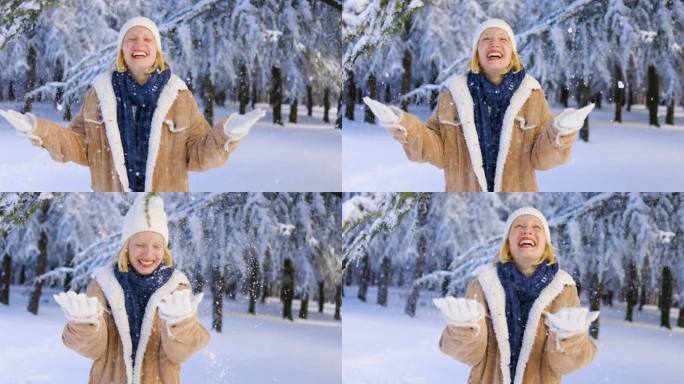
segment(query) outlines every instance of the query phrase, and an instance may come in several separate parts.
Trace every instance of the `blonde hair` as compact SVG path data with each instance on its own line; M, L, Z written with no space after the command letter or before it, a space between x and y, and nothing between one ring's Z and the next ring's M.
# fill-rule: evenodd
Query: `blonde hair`
M117 260L118 270L121 272L129 272L128 264L129 266L128 254L128 250L129 240L124 242L122 247L117 254ZM165 266L173 266L173 258L170 249L165 244L164 249L164 255L162 261Z
M157 70L162 71L166 70L167 66L168 66L165 61L163 52L157 49L154 65L149 69L148 73L151 73ZM128 69L125 63L123 49L118 49L117 56L115 60L115 68L117 72L126 72Z
M521 71L523 67L522 66L519 55L514 50L511 55L511 61L506 69L505 73L508 73L512 68L515 74ZM481 70L481 66L479 60L478 49L475 49L474 53L470 61L470 69L472 73L478 74Z
M539 260L535 261L532 265L539 265L545 262L549 264L554 264L558 262L555 253L555 249L547 239L543 253ZM498 258L501 263L505 263L513 260L509 244L508 238L507 236L503 243L501 248L498 253Z

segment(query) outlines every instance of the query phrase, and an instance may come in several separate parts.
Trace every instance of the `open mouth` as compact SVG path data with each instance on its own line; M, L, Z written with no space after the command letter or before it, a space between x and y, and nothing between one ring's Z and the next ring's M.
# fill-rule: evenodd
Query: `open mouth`
M131 53L131 57L134 59L143 59L147 57L148 55L148 53L144 51L140 50L136 50Z
M503 57L503 53L499 51L493 50L488 52L486 58L487 56L488 61L494 61L501 60Z
M519 248L531 248L536 246L537 244L535 240L531 238L522 238L519 242L518 244Z
M144 267L150 267L154 265L155 261L153 260L138 259L139 264Z

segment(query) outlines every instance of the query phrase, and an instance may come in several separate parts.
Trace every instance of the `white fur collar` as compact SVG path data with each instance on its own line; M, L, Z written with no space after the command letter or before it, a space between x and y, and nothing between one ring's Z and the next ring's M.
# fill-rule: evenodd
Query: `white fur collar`
M92 275L103 291L108 303L123 346L123 355L127 379L127 384L139 384L141 380L141 367L151 332L157 306L162 298L170 294L182 284L190 286L188 279L182 272L175 270L167 282L150 297L145 310L140 337L136 354L135 369L133 367L131 359L132 343L123 290L115 277L112 266L109 265L96 270Z
M467 77L463 75L454 75L445 82L454 99L468 149L474 173L482 191L487 191L487 185L475 122L474 113L474 104L467 85ZM534 89L541 89L540 83L527 73L521 84L512 97L509 105L504 114L495 175L494 192L501 192L502 186L503 172L510 145L514 124L515 117L527 100Z
M489 310L494 331L501 358L500 363L503 384L511 384L509 365L511 361L508 329L505 311L505 293L494 265L489 265L480 272L478 280L484 292ZM525 370L534 342L544 309L561 293L565 286L570 285L574 286L575 282L570 275L563 270L559 270L547 287L543 289L531 308L523 337L523 341L516 369L516 374L513 384L522 384Z
M111 81L111 73L104 73L99 75L93 80L92 85L96 92L99 101L107 137L111 150L115 170L118 175L124 191L130 191L129 183L125 166L125 161L117 119L117 109L114 91ZM188 89L186 84L173 73L167 83L162 90L157 103L157 107L153 115L149 140L146 168L145 191L151 191L154 171L159 150L162 125L165 118L177 96L179 91Z

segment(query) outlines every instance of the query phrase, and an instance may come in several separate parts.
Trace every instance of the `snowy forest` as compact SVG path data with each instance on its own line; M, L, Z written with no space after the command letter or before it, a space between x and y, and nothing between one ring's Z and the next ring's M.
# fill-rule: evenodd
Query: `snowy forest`
M629 111L634 104L645 104L649 110L649 125L659 126L658 105L667 106L665 124L674 124L675 105L684 105L684 54L684 4L680 1L644 0L486 0L346 0L344 4L342 19L345 50L342 63L345 82L345 117L350 120L375 121L368 109L364 117L354 116L354 108L366 95L387 103L399 104L407 111L410 104L430 103L434 108L438 91L449 76L466 72L472 52L471 43L472 33L483 20L493 17L504 19L513 27L518 43L518 51L526 71L540 81L549 100L565 107L583 106L593 101L600 110L604 101L614 106L614 121L621 122L623 106ZM582 134L584 140L588 140L587 127Z
M581 297L586 298L592 310L625 302L624 320L631 321L636 310L641 311L644 305L656 305L661 309L660 326L668 328L684 326L684 195L677 193L512 193L496 194L440 193L358 194L344 194L342 226L345 285L358 285L358 300L383 306L388 305L388 288L397 287L407 291L404 313L415 317L421 291L429 290L440 296L450 295L462 296L477 267L493 262L501 244L505 221L511 212L523 206L534 206L545 214L549 222L552 242L562 269L571 274L577 283ZM677 324L670 324L670 308L680 308ZM377 297L367 297L368 286L377 286ZM596 321L590 331L596 339L599 334L599 325Z
M306 114L311 117L313 105L324 107L323 121L327 123L335 119L330 105L339 101L341 36L339 27L342 6L336 1L297 0L293 1L261 0L175 0L171 1L147 0L116 1L106 0L68 0L64 1L33 0L29 1L5 1L0 6L0 64L3 69L0 79L0 100L23 102L23 112L31 111L33 101L50 100L67 121L73 116L72 105L78 102L94 77L110 68L114 60L117 34L124 22L131 17L142 15L152 18L159 26L165 58L173 71L187 83L204 109L205 118L211 123L215 105L238 104L241 113L258 102L271 103L274 123L283 125L282 104L289 105L289 122L297 123L297 109L306 106Z
M335 318L340 321L341 291L341 195L333 193L236 193L210 194L166 193L162 195L169 221L170 248L176 266L188 276L195 291L211 292L213 298L212 328L221 333L223 302L241 297L246 298L245 313L255 314L257 303L272 297L279 297L286 259L294 268L295 298L299 303L299 319L307 319L310 310L321 312L326 301L335 306ZM38 314L42 287L79 291L86 287L95 268L112 264L121 246L120 234L123 217L134 200L134 194L97 193L1 193L0 198L0 248L2 252L2 272L0 279L0 303L10 306L10 288L22 286L30 288L28 311Z

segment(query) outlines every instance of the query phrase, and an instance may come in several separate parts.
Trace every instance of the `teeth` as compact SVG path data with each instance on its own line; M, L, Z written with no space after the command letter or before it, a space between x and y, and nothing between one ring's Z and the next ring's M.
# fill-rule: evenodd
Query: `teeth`
M143 56L141 57L146 57L147 55L146 53L142 52L135 52L131 55L134 57Z
M519 245L524 246L522 245L527 245L534 246L534 242L531 240L524 240L520 242Z
M486 57L491 58L495 58L493 57L500 58L503 56L501 54L497 53L491 53Z

